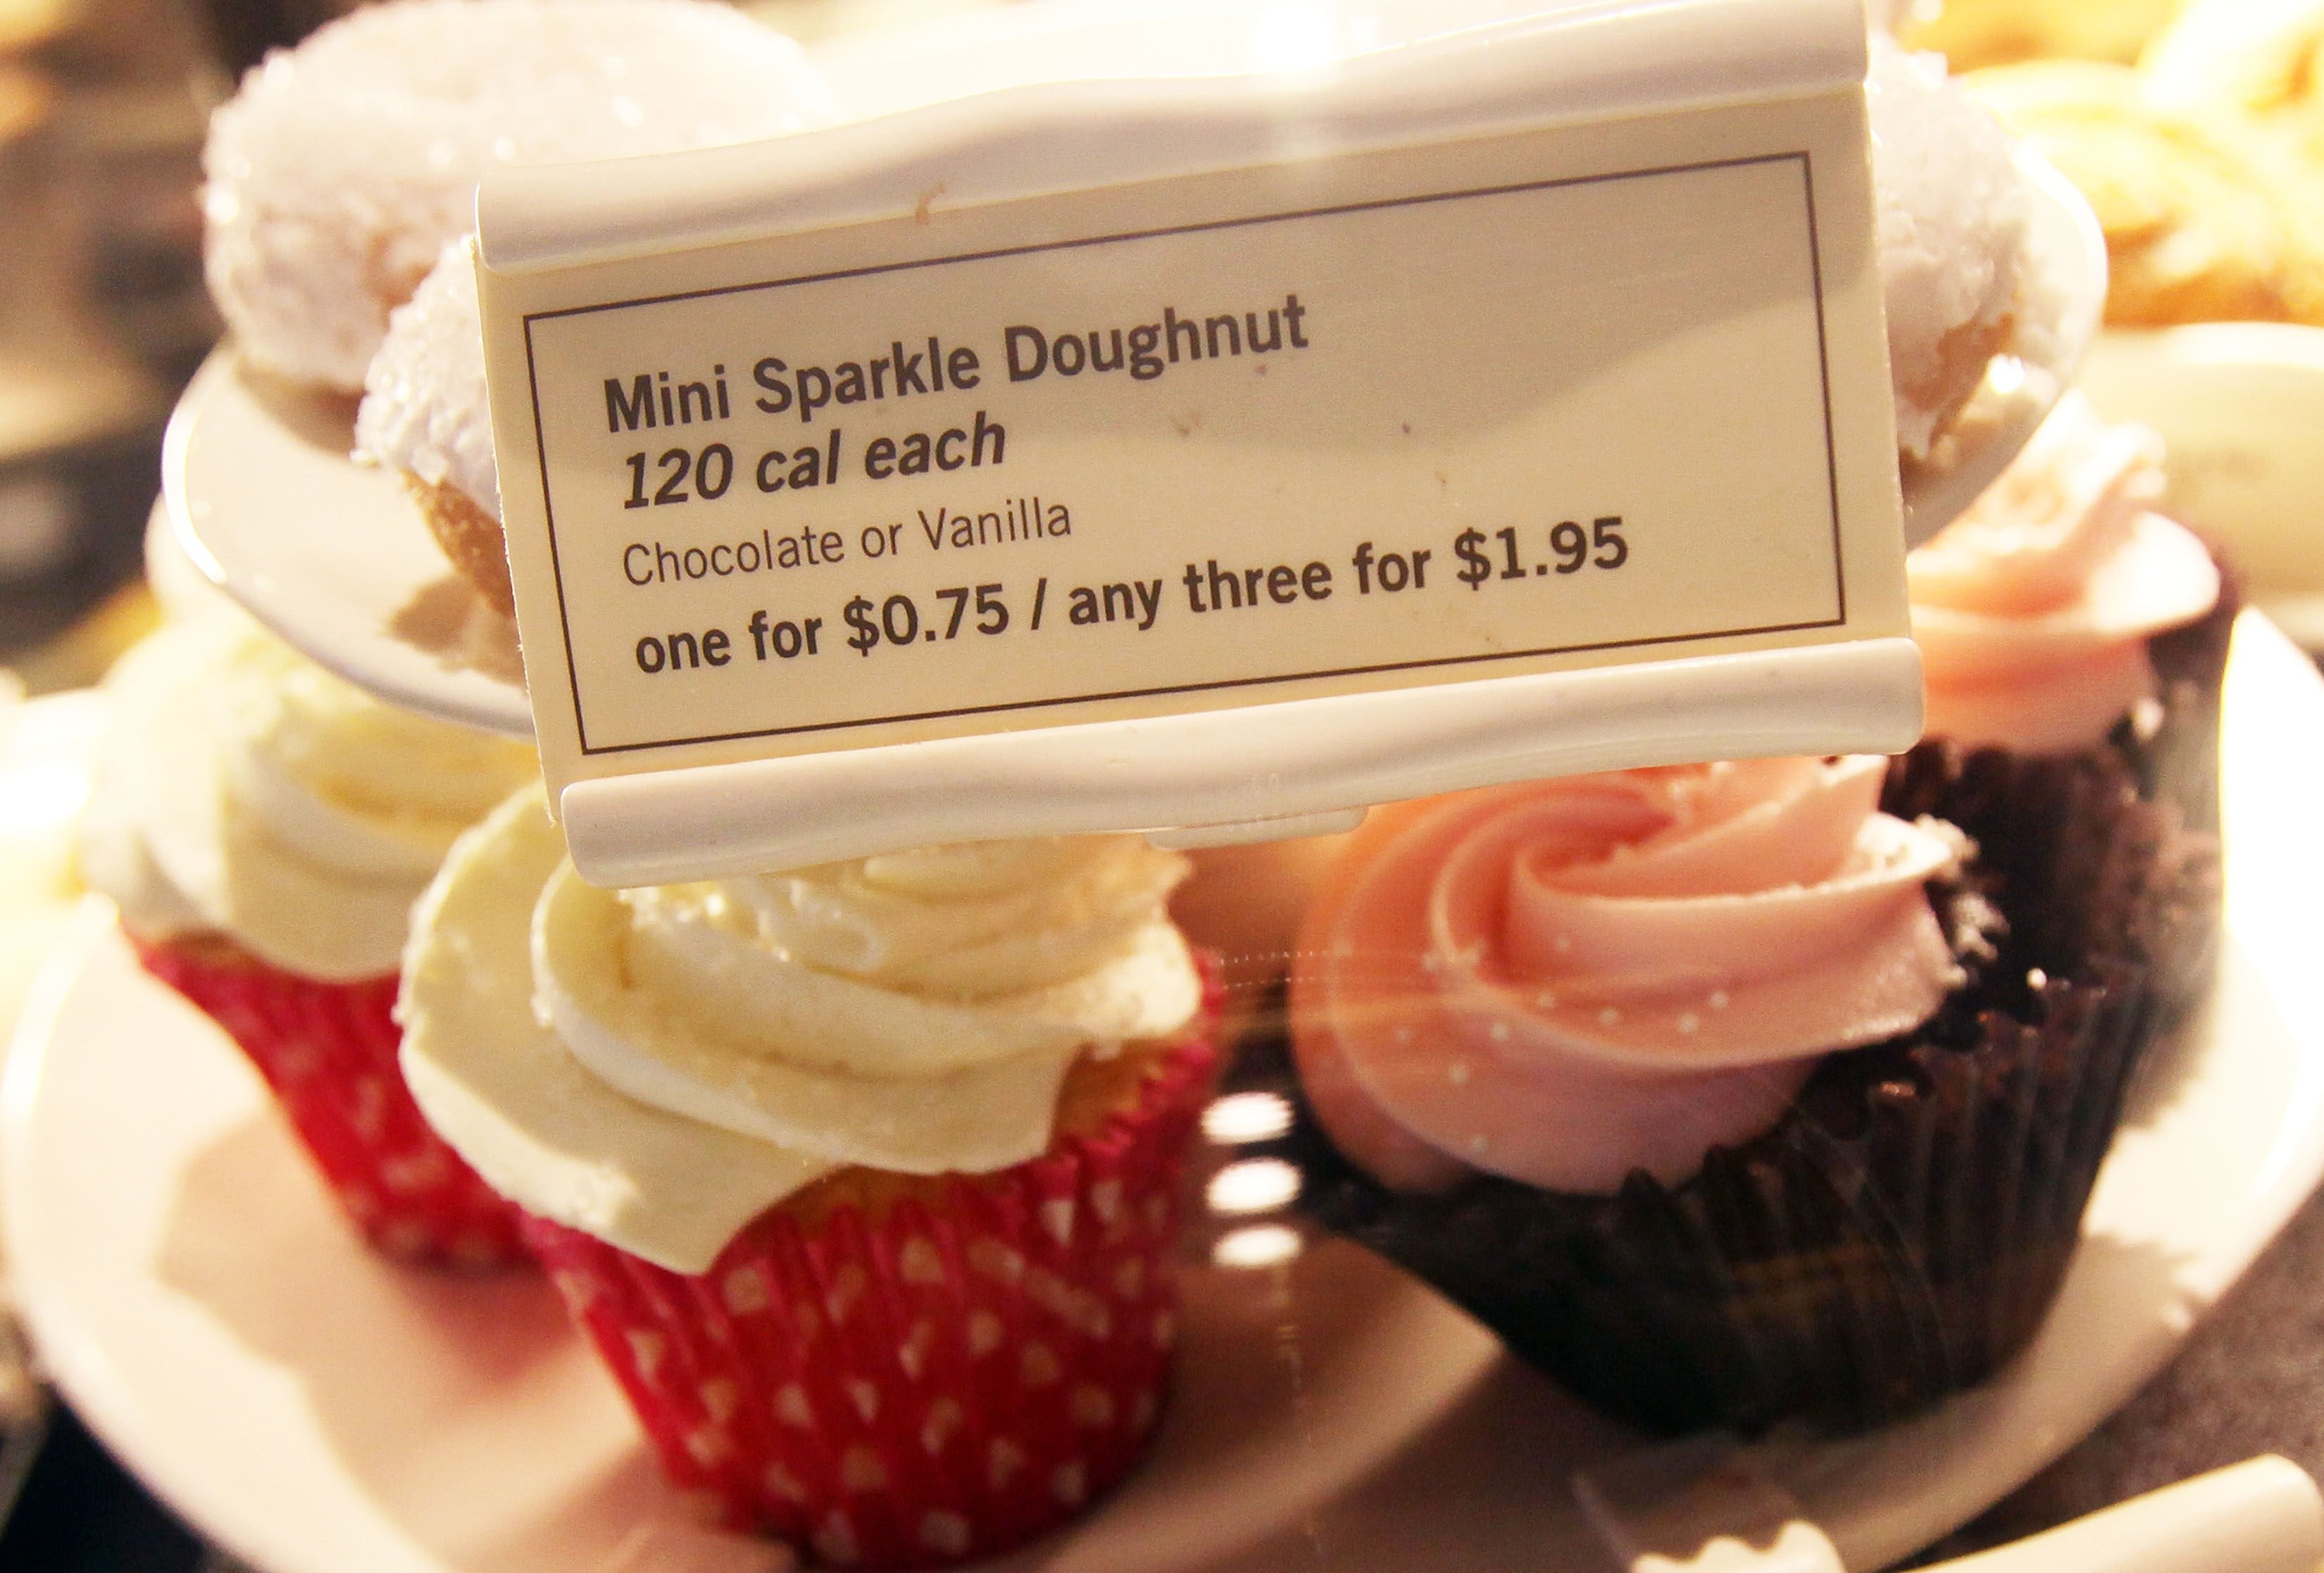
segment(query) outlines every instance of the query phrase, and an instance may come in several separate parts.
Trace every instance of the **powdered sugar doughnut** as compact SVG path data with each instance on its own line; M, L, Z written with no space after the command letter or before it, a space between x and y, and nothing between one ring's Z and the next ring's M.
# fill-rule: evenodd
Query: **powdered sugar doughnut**
M355 428L356 457L401 473L437 538L461 574L500 612L512 612L513 605L500 523L500 504L484 368L479 302L469 242L465 235L446 247L410 299L392 311L385 340L369 369Z
M2013 161L2012 141L1997 122L1947 79L1939 57L1910 55L1881 34L1874 33L1867 89L1873 138L1879 241L1900 449L1912 459L1926 458L1943 423L1974 393L1992 356L2007 344L2024 292L2030 202Z
M828 118L822 89L796 43L727 6L699 0L399 0L357 11L255 68L214 118L205 152L208 283L244 356L297 382L358 391L392 308L407 298L448 242L473 227L474 185L492 165L576 161L773 137Z

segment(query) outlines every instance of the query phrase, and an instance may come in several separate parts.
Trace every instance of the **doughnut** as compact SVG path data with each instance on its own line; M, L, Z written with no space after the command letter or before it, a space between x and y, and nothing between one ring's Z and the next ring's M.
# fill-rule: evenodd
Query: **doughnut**
M2010 139L1997 122L1946 78L1939 57L1909 54L1875 32L1867 89L1873 135L1879 240L1900 451L1914 460L1926 458L1945 424L1974 394L1992 357L2009 345L2024 293L2030 204L2014 162Z
M244 363L299 384L357 392L394 307L408 298L448 242L472 229L475 182L493 165L578 161L773 137L829 118L822 88L796 43L728 6L700 0L398 0L358 10L256 66L213 117L205 152L206 279Z

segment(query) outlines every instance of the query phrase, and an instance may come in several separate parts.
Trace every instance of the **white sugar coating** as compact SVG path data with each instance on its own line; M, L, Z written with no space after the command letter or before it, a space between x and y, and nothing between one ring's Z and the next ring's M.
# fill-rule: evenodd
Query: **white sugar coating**
M355 433L357 457L409 474L432 485L450 485L497 519L500 508L484 367L479 304L470 246L465 235L448 245L410 301L393 310L384 344L370 366Z
M213 296L245 356L293 381L356 391L384 333L389 309L407 298L448 241L473 227L474 186L490 166L614 158L776 136L828 120L827 97L796 43L726 5L698 0L395 0L354 12L250 71L235 98L214 115L205 154L206 272Z
M1947 79L1941 56L1912 55L1877 31L1871 35L1868 99L1873 136L1879 236L1900 448L1923 457L1947 409L1949 347L2004 320L2021 305L2031 203L2013 161L2012 140L1997 122Z

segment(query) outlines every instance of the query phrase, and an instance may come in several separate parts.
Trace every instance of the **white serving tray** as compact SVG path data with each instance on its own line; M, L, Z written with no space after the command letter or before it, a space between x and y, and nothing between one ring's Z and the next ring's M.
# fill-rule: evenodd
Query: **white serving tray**
M342 1227L235 1051L199 1016L140 973L94 902L28 1011L0 1095L0 1173L16 1290L51 1372L105 1440L190 1521L269 1573L611 1573L638 1525L678 1519L617 1398L536 1279L447 1280L376 1261ZM2250 615L2239 625L2227 693L2224 795L2228 851L2227 932L2216 998L2179 1044L2159 1048L2100 1180L2061 1298L2028 1353L1990 1383L1918 1421L1845 1442L1766 1447L1760 1458L1859 1570L1880 1567L1960 1523L2074 1444L2160 1366L2324 1174L2323 824L2312 799L2324 770L2324 680L2272 626ZM1278 1266L1192 1271L1180 1387L1153 1458L1123 1491L1074 1529L1009 1565L1022 1569L1506 1573L1506 1569L1603 1568L1564 1482L1571 1469L1631 1445L1429 1292L1345 1244L1326 1244Z

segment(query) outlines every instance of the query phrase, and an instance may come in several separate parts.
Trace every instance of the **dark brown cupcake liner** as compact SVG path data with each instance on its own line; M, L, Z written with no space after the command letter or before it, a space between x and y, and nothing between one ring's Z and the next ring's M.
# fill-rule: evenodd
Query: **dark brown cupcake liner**
M2214 543L2207 540L2220 573L2220 593L2212 610L2195 623L2153 637L2147 646L2158 678L2159 723L2144 732L2135 722L2119 728L2109 741L2130 764L2148 796L2177 805L2189 826L2215 832L2219 827L2218 754L2221 694L2234 622L2245 604L2241 577Z
M1439 1197L1391 1192L1338 1155L1298 1099L1280 1045L1259 1045L1246 1074L1284 1084L1301 1117L1285 1148L1308 1169L1307 1203L1320 1220L1416 1273L1497 1331L1511 1349L1613 1415L1659 1432L1722 1425L1751 1431L1789 1417L1848 1430L1904 1416L1991 1373L2029 1338L2055 1292L2078 1237L2080 1219L2143 1051L2199 985L2218 896L2214 843L2183 829L2175 805L2146 799L2125 762L2101 753L2044 759L1928 744L1895 763L1884 807L1959 823L1983 849L1968 886L1932 889L1971 975L1933 1018L1905 1038L1826 1057L1782 1121L1757 1138L1709 1153L1698 1174L1674 1187L1637 1173L1614 1197L1566 1196L1484 1175Z
M1965 750L1938 739L1893 760L1882 795L1882 811L1907 819L1928 814L1955 824L1978 844L1977 878L2006 919L2010 936L1992 977L2014 990L2020 974L2037 968L2057 978L2075 978L2087 964L2109 963L2127 968L2170 1008L2182 1007L2208 986L2217 933L2220 878L2217 835L2193 827L2181 802L2147 794L2126 762L2104 750L2059 757L2024 756L1997 749ZM2022 990L2001 1002L2024 1015Z

